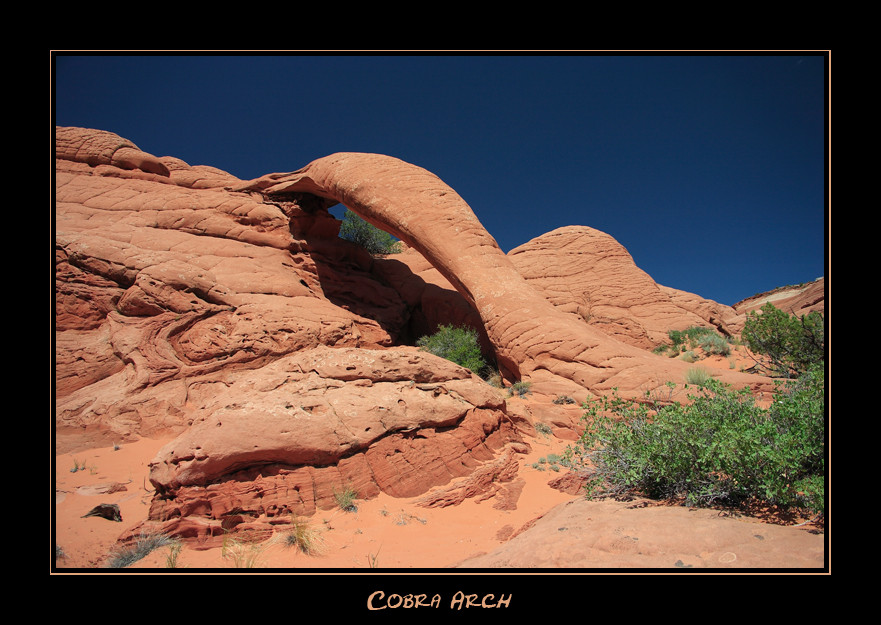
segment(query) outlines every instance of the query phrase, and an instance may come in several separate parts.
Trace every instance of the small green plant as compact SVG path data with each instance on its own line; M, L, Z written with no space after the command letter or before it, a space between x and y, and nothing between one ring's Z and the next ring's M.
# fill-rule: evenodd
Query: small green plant
M154 532L142 532L132 544L126 547L119 548L113 551L110 558L107 563L107 568L125 568L149 555L153 551L167 545L174 545L178 540L165 534Z
M705 386L712 377L708 370L702 367L692 367L687 370L685 376L685 380L687 384L695 385L700 387Z
M379 551L378 549L376 554L368 554L367 558L368 562L368 567L374 569L379 567L377 563Z
M335 488L333 494L335 500L340 509L347 512L357 512L357 506L354 501L357 499L357 493L350 484L348 485L338 492Z
M446 359L466 368L479 375L486 369L487 365L479 344L477 332L473 329L465 326L457 327L450 325L441 325L435 333L429 336L423 336L418 339L417 344L422 350L427 351L435 355Z
M169 546L169 552L166 557L166 568L178 568L178 558L183 546L181 542L177 541Z
M541 471L548 469L556 472L560 471L561 466L569 466L565 457L553 453L541 458L531 465L535 469Z
M67 558L66 557L66 555L63 549L60 545L56 544L55 547L55 560Z
M697 361L697 357L694 351L689 350L684 352L680 355L680 359L684 361L689 363L693 363Z
M75 457L73 460L74 466L70 470L70 472L74 473L82 470L86 470L87 466L86 465L86 461L78 461Z
M343 217L339 234L340 238L350 241L360 246L373 255L387 255L401 252L401 244L390 234L374 226L353 212L347 209Z
M524 397L528 395L531 391L531 382L523 381L518 381L511 385L508 390L508 396L512 396L516 395L519 397Z

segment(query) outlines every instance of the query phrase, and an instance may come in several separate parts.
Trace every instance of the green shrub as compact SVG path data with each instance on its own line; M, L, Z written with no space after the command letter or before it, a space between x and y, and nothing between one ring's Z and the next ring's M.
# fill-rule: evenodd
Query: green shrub
M672 343L672 347L678 351L686 337L684 331L673 330L668 331L668 336Z
M825 463L824 396L824 367L818 366L808 371L801 379L779 388L772 405L766 409L757 406L748 389L736 390L712 379L685 405L678 403L652 410L647 404L621 398L616 394L586 401L585 432L576 444L567 450L567 457L574 466L583 468L591 474L588 496L612 496L638 492L650 497L664 499L684 497L688 505L706 505L716 502L735 504L758 500L784 507L800 507L816 512L824 510Z
M445 326L441 325L435 333L429 336L424 336L418 339L417 344L424 350L460 365L479 375L487 368L486 364L479 345L477 332L473 328L463 327Z
M815 311L800 317L790 315L768 303L758 311L749 312L741 335L744 342L751 351L767 356L769 362L759 364L771 374L783 377L798 377L819 363L823 362L825 357L825 334L823 317Z
M727 354L730 348L726 339L717 333L714 329L700 326L693 326L683 330L672 330L668 331L668 336L671 341L673 351L678 352L683 350L687 345L692 349L699 346L709 353Z
M343 217L339 234L340 238L350 241L362 247L372 254L380 255L400 253L402 245L392 235L374 226L351 211L347 209Z

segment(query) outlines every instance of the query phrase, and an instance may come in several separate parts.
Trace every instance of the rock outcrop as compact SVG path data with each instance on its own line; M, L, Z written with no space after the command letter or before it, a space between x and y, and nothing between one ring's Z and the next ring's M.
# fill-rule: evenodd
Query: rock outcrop
M575 392L579 388L601 393L616 388L641 395L647 387L660 385L659 379L683 381L688 364L658 357L616 339L560 310L528 283L481 224L467 203L451 188L429 171L395 158L377 154L341 153L321 158L294 172L270 174L237 187L242 191L256 191L279 200L295 194L310 194L324 199L329 206L340 202L369 222L389 232L423 255L478 312L505 377L531 381L548 392ZM770 382L733 372L722 376L734 384L772 387Z
M190 167L171 157L135 156L136 148L109 132L58 128L60 158L56 160L55 258L56 262L56 414L61 452L70 445L179 431L186 425L193 380L212 375L220 377L237 368L255 368L280 356L320 346L391 347L407 320L407 307L397 293L370 276L370 256L335 237L340 223L327 214L313 215L293 203L272 204L257 196L225 190L222 185L239 184L238 179L209 168ZM122 149L126 163L149 163L147 171L114 166Z
M714 326L725 334L737 313L718 304L715 310L710 309L711 303L696 296L688 303L672 296L675 291L658 285L650 276L637 267L628 251L610 235L585 226L571 226L558 229L536 238L510 251L508 256L522 276L555 306L611 337L647 351L667 341L669 330L682 330L691 326Z
M165 524L165 531L177 526L181 518L198 517L201 521L200 536L215 536L235 518L235 523L263 519L265 523L291 514L306 515L337 506L334 495L350 488L361 500L384 492L397 497L412 497L478 470L485 462L492 466L496 454L510 447L505 455L528 452L513 421L506 415L503 396L466 369L419 350L376 350L324 347L288 355L256 371L242 371L204 401L191 427L160 451L151 465L151 480L157 491L149 517Z
M618 387L623 394L640 395L667 381L683 381L688 365L642 350L669 329L711 319L677 303L677 298L637 269L621 245L589 227L556 230L505 256L462 198L430 172L388 156L342 153L317 160L300 170L246 181L214 168L148 154L114 133L78 128L57 128L55 242L56 454L148 436L174 438L151 463L151 479L156 491L149 518L177 535L213 537L233 527L268 528L279 515L310 513L333 505L333 492L349 484L363 498L382 491L402 498L425 494L425 506L451 505L482 490L498 497L502 507L517 499L516 457L529 448L522 435L531 431L530 410L510 409L502 394L465 369L411 347L416 337L444 322L477 326L508 380L529 380L546 398L562 392L580 397ZM340 223L325 210L337 201L403 240L409 248L395 258L376 258L337 237ZM769 379L733 372L719 372L727 382L771 390ZM572 423L542 418L572 436Z
M799 285L781 287L770 292L758 294L735 304L733 308L741 315L756 311L769 302L782 311L800 316L813 312L825 313L825 278L821 277L811 282Z

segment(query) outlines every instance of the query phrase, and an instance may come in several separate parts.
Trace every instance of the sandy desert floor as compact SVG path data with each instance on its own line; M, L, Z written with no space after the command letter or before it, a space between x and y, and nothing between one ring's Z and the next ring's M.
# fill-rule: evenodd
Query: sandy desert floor
M539 458L562 451L567 441L541 437L531 440L532 452L522 458L519 476L525 482L515 510L498 510L493 498L479 502L472 500L444 508L418 507L416 499L396 499L383 494L373 500L358 500L357 511L321 510L308 520L323 547L318 555L307 555L298 549L270 540L228 551L225 558L222 547L199 550L185 544L177 556L176 568L191 571L233 572L244 566L289 573L386 570L442 571L470 559L480 567L505 566L481 556L526 537L518 532L565 504L580 503L581 495L567 495L547 485L556 472L533 468ZM750 517L723 520L713 511L696 511L689 517L684 509L641 508L612 501L587 502L591 525L580 530L591 537L580 560L586 568L647 567L675 567L693 561L699 566L776 568L823 566L823 535L809 527L793 528L767 524ZM147 464L165 441L145 439L116 448L101 448L56 457L55 542L65 555L54 562L58 573L99 569L106 571L107 560L123 530L147 518L150 498ZM512 566L555 567L554 562L566 561L568 546L557 554L553 545L526 546L519 551L542 552L534 565L528 556ZM129 570L168 572L169 547L162 547L130 566ZM122 516L122 523L84 514L100 503L117 503ZM642 537L640 556L620 548L623 527L630 528L623 534ZM709 531L718 547L699 547L690 534ZM759 536L771 538L757 551L749 545ZM76 463L87 468L71 472ZM564 524L575 529L572 518Z
M404 569L413 568L440 569L452 566L464 559L490 551L501 544L517 530L555 506L574 497L546 486L553 472L526 467L519 472L526 483L514 511L503 511L493 508L494 499L477 502L469 499L457 506L442 508L426 508L415 505L419 497L399 500L383 494L373 500L357 500L357 511L328 510L316 512L309 524L317 530L324 547L320 555L309 556L296 549L268 541L255 547L248 555L258 567L278 569ZM56 457L55 541L65 553L56 562L58 569L101 567L122 531L147 517L151 495L147 464L166 441L143 439L114 448L94 449ZM177 566L193 568L236 568L235 559L222 557L220 548L201 551L184 547L178 557ZM550 438L531 441L533 452L522 459L524 465L535 463L541 457L561 450L567 442ZM83 518L85 514L99 503L116 503L124 520L120 523L95 516ZM163 547L135 564L132 568L164 568L169 550ZM106 493L110 484L122 484L126 490ZM70 471L76 464L85 464L86 470Z
M444 570L495 551L554 509L583 498L551 488L547 483L559 474L547 467L539 471L534 465L549 454L562 452L570 442L547 435L528 440L533 450L522 459L518 478L525 482L514 510L498 510L495 497L481 501L471 499L447 508L425 508L416 504L421 497L398 499L383 494L373 499L357 501L357 511L321 510L308 520L323 548L314 556L272 540L227 551L220 548L199 549L185 543L177 555L176 568L194 571L228 571L246 565L281 572L384 570ZM144 439L55 457L55 498L52 522L55 544L64 555L54 560L52 569L58 572L101 569L108 572L107 560L122 532L146 519L153 491L148 479L148 464L167 440ZM738 536L756 536L755 524L767 525L757 519L741 516L738 525L719 526L718 542L730 541L731 546L715 560L726 568L823 566L822 532L791 529L777 541L778 551L755 552L752 561ZM672 567L683 557L670 554L689 554L687 526L678 529L680 546L659 543L650 549L654 557L642 560L644 567ZM590 502L589 516L596 522L589 531L616 533L621 528L610 523L623 512L620 502L599 502ZM621 553L599 547L586 554L583 567L622 567ZM645 531L661 536L660 518L648 508L640 512L640 519L627 521L642 531L644 554L652 538ZM167 571L170 547L163 547L131 565L129 569ZM118 504L123 522L114 522L98 516L83 517L96 505L106 503ZM733 359L719 356L702 359L698 364L710 370L731 368ZM669 517L664 523L692 523L680 517ZM800 552L799 558L788 558L786 549ZM749 366L737 353L736 367ZM694 556L705 565L708 551ZM742 550L740 558L732 560L731 549ZM785 529L776 524L774 531Z

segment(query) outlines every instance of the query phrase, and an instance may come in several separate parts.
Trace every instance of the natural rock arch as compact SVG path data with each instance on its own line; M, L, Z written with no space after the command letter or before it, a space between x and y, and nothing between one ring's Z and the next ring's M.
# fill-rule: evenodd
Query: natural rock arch
M668 380L682 383L688 364L660 357L615 340L558 309L528 284L480 222L466 201L436 175L420 167L390 156L361 153L338 153L317 159L295 172L270 174L247 183L237 190L258 191L270 197L306 193L330 200L328 206L339 202L375 226L384 229L421 253L478 311L501 368L509 377L532 381L548 393L587 389L597 393L616 387L626 391L643 392ZM721 376L740 386L770 387L768 380L728 371Z

